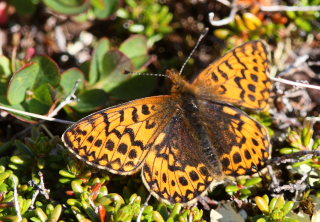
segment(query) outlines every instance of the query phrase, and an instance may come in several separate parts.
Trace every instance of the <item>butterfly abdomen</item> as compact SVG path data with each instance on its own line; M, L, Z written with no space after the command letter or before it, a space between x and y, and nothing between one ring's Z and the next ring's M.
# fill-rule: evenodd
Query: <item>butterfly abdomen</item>
M214 172L222 172L222 169L217 153L216 153L208 133L207 128L206 128L204 123L200 120L199 116L202 115L198 112L200 112L197 101L196 97L192 95L187 95L189 96L183 96L182 103L183 112L186 120L188 120L191 127L190 129L194 129L196 131L194 132L190 132L192 136L196 137L196 138L199 142L200 148L209 164L214 170Z

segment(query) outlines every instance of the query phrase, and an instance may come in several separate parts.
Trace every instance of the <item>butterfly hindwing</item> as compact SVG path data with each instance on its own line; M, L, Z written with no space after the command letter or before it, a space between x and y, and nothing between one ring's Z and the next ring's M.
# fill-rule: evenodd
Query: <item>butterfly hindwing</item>
M262 109L266 106L270 93L271 83L267 75L268 69L268 55L266 47L262 41L251 41L232 50L218 60L213 63L200 73L193 82L194 86L201 88L204 95L217 101L222 101L253 109Z
M263 168L267 159L268 159L270 150L269 149L270 145L267 130L262 125L237 108L229 105L203 100L199 100L199 105L201 112L199 116L202 122L206 125L208 134L217 153L221 162L223 170L225 175L234 177L253 174L257 172Z
M162 130L166 124L166 119L170 114L170 110L174 107L170 102L174 102L173 96L156 96L137 100L96 112L82 119L73 125L66 131L62 137L66 146L80 159L84 160L89 164L119 174L131 174L137 171L140 167L150 149L150 146L155 138Z
M206 193L209 188L216 184L217 181L221 181L222 173L219 163L211 164L203 150L200 140L203 135L199 135L197 131L183 114L177 112L173 117L161 134L157 137L153 146L148 156L142 169L142 177L144 182L147 187L157 198L170 203L180 203L189 204L195 202L201 195Z

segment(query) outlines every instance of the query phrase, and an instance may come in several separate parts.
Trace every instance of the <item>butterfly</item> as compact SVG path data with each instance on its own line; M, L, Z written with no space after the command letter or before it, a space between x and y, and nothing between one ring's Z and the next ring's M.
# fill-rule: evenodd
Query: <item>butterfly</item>
M80 120L67 129L62 138L66 147L78 158L93 166L103 169L115 174L130 175L140 170L143 183L153 196L166 203L181 203L185 205L193 204L217 184L225 179L254 174L264 167L269 156L270 144L267 130L259 123L233 105L256 110L261 110L265 108L270 94L271 84L267 74L268 70L268 55L266 47L262 41L251 41L232 50L202 71L192 82L188 82L178 73L172 71L168 72L168 76L171 80L173 85L170 95L153 96L135 100L96 112Z

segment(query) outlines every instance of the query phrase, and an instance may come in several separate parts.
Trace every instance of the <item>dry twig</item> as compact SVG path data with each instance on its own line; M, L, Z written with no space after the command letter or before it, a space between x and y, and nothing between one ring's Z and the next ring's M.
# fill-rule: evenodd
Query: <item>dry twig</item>
M290 11L320 11L320 6L287 6L281 5L265 6L261 5L263 6L260 6L261 11L270 12Z
M19 221L22 221L22 217L21 213L20 206L18 199L18 189L17 191L18 182L16 178L17 177L12 177L12 179L14 183L14 204L17 215L19 219Z
M141 208L139 214L137 218L137 222L141 222L141 220L142 214L144 210L147 206L148 205L148 201L149 201L151 197L151 193L150 193L146 200L144 204Z
M79 83L79 81L77 81L73 89L70 93L66 98L66 99L59 104L48 116L45 116L28 112L24 111L18 110L11 108L3 106L0 106L0 110L4 110L10 112L27 116L33 117L35 118L44 120L57 122L65 124L72 124L75 122L53 118L53 116L56 116L59 111L65 106L75 101L76 99L75 93L78 87Z

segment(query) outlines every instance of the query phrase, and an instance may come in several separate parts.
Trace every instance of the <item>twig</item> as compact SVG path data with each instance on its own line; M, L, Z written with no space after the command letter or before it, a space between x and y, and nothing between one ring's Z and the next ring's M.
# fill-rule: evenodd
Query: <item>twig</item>
M32 208L30 209L34 209L34 204L39 193L40 193L45 196L45 197L48 201L50 198L49 196L50 190L45 188L43 176L42 172L39 169L38 175L40 180L40 184L38 184L33 180L32 180L28 182L30 186L35 187L36 187L37 191L33 194L30 207Z
M260 6L261 11L270 12L288 11L318 11L320 10L320 6L290 6L278 5L275 5L271 6Z
M56 116L59 111L65 106L76 100L76 98L75 93L77 89L79 84L79 80L78 80L75 85L73 89L70 93L66 98L66 99L59 104L48 116L45 116L28 112L24 111L18 110L11 108L3 106L0 106L0 110L3 110L8 111L14 113L21 114L27 116L33 117L35 118L44 120L57 122L65 124L72 124L75 122L53 118L53 116Z
M12 177L12 179L14 183L14 203L16 212L20 222L21 220L22 222L21 210L20 212L20 207L18 199L18 192L17 190L18 182L15 177Z
M282 71L282 72L277 75L279 76L283 76L292 71L292 69L294 69L300 66L304 63L309 59L309 56L307 55L302 55L304 56L299 56L292 65L291 65L286 69Z
M267 165L267 170L268 168L269 174L270 174L272 179L272 183L270 187L272 188L280 186L279 185L279 183L274 173L271 165Z
M201 196L199 199L199 201L203 207L204 209L209 211L212 208L208 205L217 206L218 204L218 202L212 199L207 196Z
M214 16L215 16L214 12L210 12L209 15L209 21L212 26L221 26L226 25L234 21L236 13L238 12L239 8L235 6L232 7L232 8L229 16L223 19L219 20L214 20Z
M194 214L190 213L188 219L189 222L193 222L194 220L193 219L193 215Z
M141 208L138 216L136 221L138 222L142 222L141 221L142 214L144 210L147 206L148 205L148 201L149 201L151 197L151 193L150 193L146 200L144 204Z
M320 121L320 117L310 116L309 116L305 118L306 120L313 121L315 122Z
M280 193L282 191L288 191L292 193L296 192L296 195L295 200L297 197L297 192L302 191L306 189L308 185L302 183L307 179L309 175L308 173L304 175L300 180L295 183L297 184L291 184L291 183L286 185L278 186L280 187L275 187L274 190L276 193Z
M56 116L61 109L65 106L71 103L72 102L76 101L77 97L76 99L75 93L78 88L80 81L81 80L77 80L72 90L68 96L47 116L51 117Z
M34 206L34 204L38 195L40 191L39 190L35 190L37 191L32 195L32 198L30 208L32 209L36 208Z
M231 5L231 3L229 1L225 0L217 0L217 1L226 6L230 7Z
M44 195L47 200L51 197L49 197L50 190L45 188L44 183L43 175L41 171L39 170L38 174L40 179L40 186L39 186L41 194Z
M40 124L39 126L44 130L51 139L55 137L54 136L50 131L44 124Z
M276 77L269 76L270 79L274 81L286 84L300 87L309 88L313 89L320 90L320 86L318 86L302 83L288 80L280 78L276 78Z
M311 66L320 66L320 61L311 61L307 62L308 65Z
M307 185L305 184L300 184L296 183L298 184L290 184L284 185L277 187L274 188L274 192L279 193L282 191L288 191L292 193L294 193L296 191L302 191L306 189L307 187Z
M91 197L88 198L89 203L94 210L97 215L99 213L99 209L95 204L93 200L92 201Z
M72 124L75 122L63 120L41 115L28 112L14 109L12 108L1 106L0 105L0 109L3 110L18 114L22 114L23 115L32 117L44 120L57 122L65 124Z
M266 162L269 164L274 164L278 165L286 163L290 163L301 162L311 158L315 156L320 156L320 150L306 150L302 151L290 154L287 154L280 157L276 157L271 159ZM305 156L306 154L306 157L302 158L299 157ZM296 158L300 158L301 159L296 159Z

